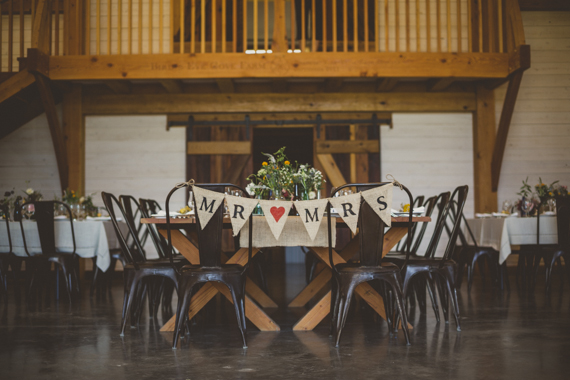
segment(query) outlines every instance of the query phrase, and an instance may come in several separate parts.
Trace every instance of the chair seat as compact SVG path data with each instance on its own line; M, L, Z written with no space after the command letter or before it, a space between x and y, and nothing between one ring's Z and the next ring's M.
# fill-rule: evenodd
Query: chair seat
M387 272L391 272L395 270L399 270L398 266L392 263L382 262L380 266L362 266L358 263L344 263L335 265L336 269L340 272L349 272L354 273L363 272L368 273L372 272L377 273Z
M183 274L192 272L195 273L240 273L244 271L244 267L238 264L227 264L220 267L204 267L196 265L186 265L181 268Z

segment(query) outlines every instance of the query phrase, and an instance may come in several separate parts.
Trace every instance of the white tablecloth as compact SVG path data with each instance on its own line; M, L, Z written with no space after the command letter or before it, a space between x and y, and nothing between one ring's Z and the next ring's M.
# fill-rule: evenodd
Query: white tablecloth
M537 222L536 217L524 218L510 217L508 218L496 218L468 219L468 223L479 246L491 247L500 252L500 264L504 263L507 258L511 253L511 245L531 245L537 243L536 231L537 229ZM557 244L558 240L557 233L557 220L555 216L540 216L540 244ZM465 231L467 238L471 241L469 234Z
M110 265L110 249L120 248L111 222L95 221L87 221L73 222L76 245L76 252L78 256L85 258L97 257L97 265L101 270L106 271ZM73 252L73 243L70 225L68 220L59 220L55 222L55 232L56 248L58 252L69 253ZM31 255L41 253L41 247L36 223L32 221L23 222L26 239L26 245ZM10 222L10 231L12 242L13 253L18 256L27 256L23 243L21 230L19 222ZM3 221L0 225L0 251L7 252L9 248L5 224Z

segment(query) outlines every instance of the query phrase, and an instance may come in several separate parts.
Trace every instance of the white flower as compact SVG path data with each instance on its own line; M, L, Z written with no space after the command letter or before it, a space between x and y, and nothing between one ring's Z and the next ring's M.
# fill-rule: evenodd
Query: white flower
M82 204L85 200L84 196L83 198L82 196L79 200L79 203Z
M246 192L251 196L255 195L255 193L253 189L255 188L255 184L252 182L250 182L246 187Z
M26 191L26 192L28 195L32 195L34 192L33 188L28 188Z
M312 192L309 192L309 199L312 200L316 198L316 193L314 191L310 191Z

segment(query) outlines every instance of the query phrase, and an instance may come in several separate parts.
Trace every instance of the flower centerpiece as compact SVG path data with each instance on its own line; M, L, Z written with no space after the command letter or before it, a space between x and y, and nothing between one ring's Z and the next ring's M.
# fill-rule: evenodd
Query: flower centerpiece
M294 184L293 175L295 170L283 151L287 148L283 147L273 154L261 153L268 157L268 160L262 163L262 167L254 174L252 174L246 178L252 182L245 188L250 195L254 195L259 198L266 198L278 200L281 199L291 199L294 188Z
M294 175L294 177L298 183L302 186L300 197L304 200L311 200L320 197L320 191L321 191L323 182L325 181L321 172L313 167L311 167L307 164L303 164L305 165L300 165L297 171Z
M15 195L14 197L15 190L10 190L12 191L7 191L4 193L4 197L0 200L0 218L3 219L10 218L10 212L13 207L14 207Z
M531 186L528 183L528 177L522 181L522 185L519 192L516 194L521 196L522 198L516 202L516 207L521 216L531 216L534 212L535 206L538 206L539 202L533 198L534 197Z
M544 205L547 203L548 199L550 199L554 197L554 188L556 184L560 181L556 181L548 185L545 184L539 176L539 183L535 185L536 194L537 194L540 200L540 205Z

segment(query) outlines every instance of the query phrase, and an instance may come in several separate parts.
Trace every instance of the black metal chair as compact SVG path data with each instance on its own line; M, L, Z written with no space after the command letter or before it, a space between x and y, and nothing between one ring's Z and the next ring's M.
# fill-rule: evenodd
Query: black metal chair
M50 263L56 264L56 270L61 269L65 280L68 297L71 302L74 293L79 293L79 282L77 274L77 268L76 241L74 232L72 212L68 205L62 202L56 201L35 201L20 205L21 211L26 207L33 204L34 210L34 217L37 223L37 227L39 235L41 248L41 254L31 255L27 247L24 225L24 220L20 218L20 224L24 248L27 255L26 262L26 270L31 269L31 276L29 286L28 294L31 294L34 286L39 286L38 282L42 282L46 278L50 270ZM68 218L73 244L73 251L70 253L57 252L55 238L55 231L54 210L56 204L62 205L68 214ZM65 221L58 221L57 223L65 224Z
M458 235L462 245L456 248L458 269L456 282L456 286L460 289L462 282L464 269L467 267L468 292L470 292L472 288L475 263L478 264L479 269L483 282L485 281L485 275L484 262L487 261L491 273L496 274L498 283L501 290L506 286L507 290L510 290L507 273L506 263L499 264L500 253L492 247L479 246L471 229L464 215L465 214L461 214L461 219L471 239L470 243L461 227L458 230ZM451 232L446 224L446 231L450 237Z
M409 290L412 278L417 275L424 273L433 277L440 286L440 296L444 310L444 314L446 322L448 321L447 308L445 304L447 300L451 300L455 318L457 330L461 331L460 322L460 315L455 281L456 277L456 269L457 265L451 258L455 248L461 219L460 217L464 207L468 192L468 185L457 187L449 199L448 195L443 195L439 204L440 211L435 229L426 252L425 256L410 258L407 262L402 265L403 281L403 291L405 296ZM438 245L448 217L450 217L453 225L450 238L446 247L443 257L435 257L435 253ZM443 295L446 290L448 298Z
M173 282L176 289L178 289L178 277L177 270L170 261L160 260L148 260L137 252L142 252L141 242L138 238L137 229L129 220L123 207L118 199L110 193L102 192L102 198L110 216L126 262L124 269L124 296L120 335L123 336L129 316L131 321L131 325L138 325L142 311L142 304L146 294L146 281L160 279L164 278L169 279ZM126 222L129 232L126 237L118 226L116 209L120 210L120 214ZM127 241L130 234L136 248L136 252L132 250Z
M435 317L439 323L439 309L433 281L428 275L426 278L417 278L413 280L412 287L413 291L408 294L407 299L411 308L415 307L415 298L417 298L421 314L426 314L426 288L430 297ZM412 248L410 251L410 258L419 257L418 252L428 226L428 222L423 222L418 231L418 224L414 223L413 229L416 229L416 233L412 232ZM396 264L401 267L406 259L405 252L397 252L390 252L386 255L385 260ZM429 197L425 202L425 217L431 217L438 202L441 198L437 196Z
M5 204L0 207L5 223L8 246L8 250L0 253L0 296L5 295L5 303L8 299L8 278L9 268L13 254L12 249L12 243L10 231L9 214L9 209L8 204Z
M196 212L196 228L199 248L200 264L184 266L180 272L180 282L178 304L176 315L176 321L173 342L173 349L177 347L180 334L188 325L188 312L193 289L197 284L215 281L223 283L230 289L241 335L243 340L243 348L247 347L246 335L245 296L246 273L252 257L252 216L249 217L249 240L248 263L243 266L236 264L222 264L222 259L223 204L219 206L206 226L200 229L198 212ZM241 190L246 197L247 192L234 184L196 184L195 186L223 194L225 187L232 187ZM166 200L166 215L169 215L169 204L172 194L180 188L187 187L188 183L181 187L178 186L171 190ZM172 245L170 221L167 217L168 253L172 252Z
M545 291L550 293L552 280L552 272L557 262L560 269L562 270L562 265L561 258L563 258L569 281L570 281L570 197L556 197L557 222L558 240L557 246L551 247L542 247L540 254L535 261L535 277L541 257L544 261L545 269ZM540 243L538 239L537 244Z
M343 328L346 322L354 289L361 283L376 280L384 281L383 295L388 325L392 329L396 330L394 323L396 319L391 316L391 305L387 285L392 289L399 315L401 316L406 343L410 344L401 283L400 270L396 265L383 261L382 257L385 223L365 201L362 200L358 222L359 231L358 236L360 244L359 252L360 262L335 264L333 258L333 247L331 225L330 204L327 205L327 214L329 249L329 259L333 274L333 284L331 306L331 332L335 347L338 347ZM332 190L331 196L346 187L354 187L359 192L386 185L390 183L370 183L366 184L347 184ZM409 256L411 241L412 219L413 205L409 212L408 237L406 247L406 256ZM413 203L412 195L406 187L401 187L408 195L412 205Z
M420 195L415 198L413 204L412 203L413 209L416 209L423 206L424 204L425 197L424 195ZM402 251L407 241L407 239L403 239L398 242L398 243L394 252L392 253L398 253ZM417 223L413 223L412 230L412 242L414 242L414 240L418 225ZM414 254L412 249L411 253L412 255ZM392 252L387 253L391 255Z

